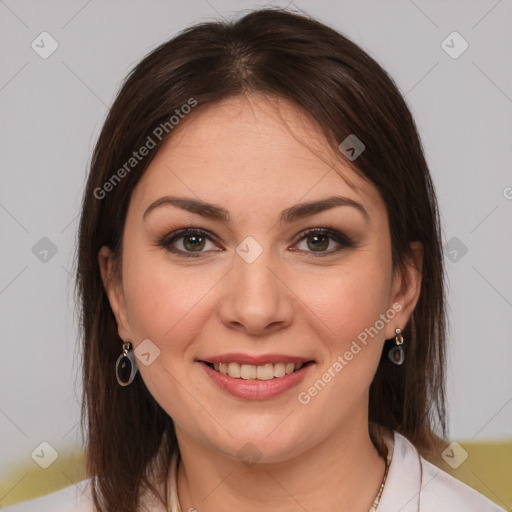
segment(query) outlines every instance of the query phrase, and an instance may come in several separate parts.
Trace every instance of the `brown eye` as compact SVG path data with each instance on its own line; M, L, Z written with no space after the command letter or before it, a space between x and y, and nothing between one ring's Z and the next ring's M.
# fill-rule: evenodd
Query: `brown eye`
M342 233L332 228L314 228L306 231L296 244L299 250L308 253L317 253L318 256L326 256L337 252L345 248L355 247L351 239Z
M184 248L188 251L200 251L204 248L205 244L205 238L199 235L187 235L180 238L184 239L183 240L183 244Z
M168 251L181 256L188 257L198 257L212 251L222 251L214 241L214 237L204 230L197 228L192 229L188 228L176 231L167 235L158 241L158 245L162 247Z
M308 241L308 246L311 250L316 251L322 251L326 249L329 245L329 237L325 235L311 235L307 237Z

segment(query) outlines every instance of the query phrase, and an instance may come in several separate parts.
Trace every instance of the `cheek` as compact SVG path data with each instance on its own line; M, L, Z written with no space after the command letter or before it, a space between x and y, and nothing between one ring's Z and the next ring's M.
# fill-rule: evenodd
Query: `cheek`
M140 251L130 253L130 257L123 268L123 280L125 291L127 316L134 338L133 343L135 350L144 339L150 339L159 349L158 357L149 365L138 364L139 371L149 391L159 404L175 421L187 423L190 418L197 417L198 413L196 401L190 399L191 394L195 396L188 383L190 379L188 373L193 356L194 341L204 332L205 326L212 314L211 305L208 300L219 277L199 271L197 267L193 270L172 265L162 257L155 257L154 253ZM189 428L196 428L192 423Z
M352 414L359 404L363 403L380 360L385 334L386 321L382 320L388 310L391 281L391 261L378 256L379 251L368 250L354 253L354 257L330 276L325 275L320 281L322 293L316 288L310 285L303 292L309 295L309 305L321 321L317 324L323 330L319 337L323 339L325 351L318 372L302 386L301 404L307 403L319 414L327 414L341 421L345 416ZM335 408L331 410L333 404L337 404ZM326 408L332 412L326 413Z
M328 338L332 340L331 348L338 351L342 349L367 328L372 327L388 307L391 279L390 267L384 261L377 258L361 257L357 255L352 261L330 273L319 274L319 280L303 285L303 292L304 302L315 312L322 322Z
M336 278L324 282L322 297L316 300L311 308L321 321L317 323L323 331L319 336L323 341L325 351L316 374L306 381L302 387L299 402L303 405L307 404L310 411L316 410L317 414L336 418L340 421L351 414L361 403L365 403L365 398L379 363L385 337L386 315L388 311L388 303L390 280L388 279L389 269L376 260L373 264L367 260L363 272L356 263ZM386 321L392 321L390 314ZM312 287L310 293L313 301Z
M202 300L212 289L216 281L215 277L196 268L187 270L171 264L162 257L155 257L154 253L132 252L123 269L123 280L125 291L127 314L131 329L137 339L133 340L135 344L148 337L163 351L175 353L184 349L187 339L192 339L195 334L200 331L206 318L206 312Z

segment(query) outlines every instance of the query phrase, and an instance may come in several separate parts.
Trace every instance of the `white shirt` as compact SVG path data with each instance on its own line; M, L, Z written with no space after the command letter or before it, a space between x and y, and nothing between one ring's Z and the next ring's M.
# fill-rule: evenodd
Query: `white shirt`
M505 510L474 490L424 459L410 442L398 432L394 432L394 448L386 483L376 512L501 512ZM87 479L79 483L46 496L17 504L0 510L4 512L94 512ZM162 506L155 503L150 508L151 512L166 512Z

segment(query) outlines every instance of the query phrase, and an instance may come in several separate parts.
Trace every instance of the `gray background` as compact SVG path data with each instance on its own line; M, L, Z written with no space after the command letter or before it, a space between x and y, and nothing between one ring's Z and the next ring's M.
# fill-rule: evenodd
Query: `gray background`
M147 52L193 22L232 15L236 11L263 6L265 2L211 0L163 1L32 1L0 0L0 87L1 143L0 222L2 239L0 267L1 354L0 359L0 478L4 478L14 462L31 464L30 453L44 440L59 451L80 446L78 423L80 387L72 269L79 206L92 148L113 98L124 76ZM337 28L363 47L389 71L406 97L417 122L438 193L443 219L450 290L449 428L451 440L512 438L512 271L512 148L512 65L512 0L447 1L298 1L293 4ZM60 46L48 59L42 59L30 46L43 30L49 32ZM470 44L468 50L453 59L440 44L455 30ZM461 48L461 41L448 39L452 52ZM41 252L49 246L46 236L57 249L56 254Z

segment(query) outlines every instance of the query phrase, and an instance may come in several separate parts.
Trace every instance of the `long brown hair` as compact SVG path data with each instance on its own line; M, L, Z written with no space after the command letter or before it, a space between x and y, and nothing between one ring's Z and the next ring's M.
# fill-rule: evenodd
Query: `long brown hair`
M77 267L77 292L80 303L83 350L83 394L82 421L87 443L87 470L92 479L95 505L99 511L136 511L142 491L152 488L153 477L165 478L171 457L177 447L173 422L148 391L139 374L129 387L119 387L114 376L115 363L123 344L100 277L97 252L105 244L120 259L124 224L131 193L163 141L172 135L171 117L192 99L195 103L193 115L206 105L234 95L255 92L286 99L304 111L320 125L333 149L350 134L356 134L366 148L356 161L347 163L376 186L388 210L393 268L401 268L410 254L409 241L420 241L424 247L423 274L420 299L404 332L406 357L403 366L393 365L384 354L370 389L369 420L401 432L425 454L432 448L436 430L446 436L444 387L445 327L444 275L438 210L434 189L413 118L396 85L378 63L354 43L336 31L309 17L279 9L256 10L235 21L203 23L189 28L151 52L130 73L119 92L105 122L94 151L84 197L79 232ZM132 153L146 144L150 136L155 144L148 155L134 163ZM165 133L157 128L166 125Z

